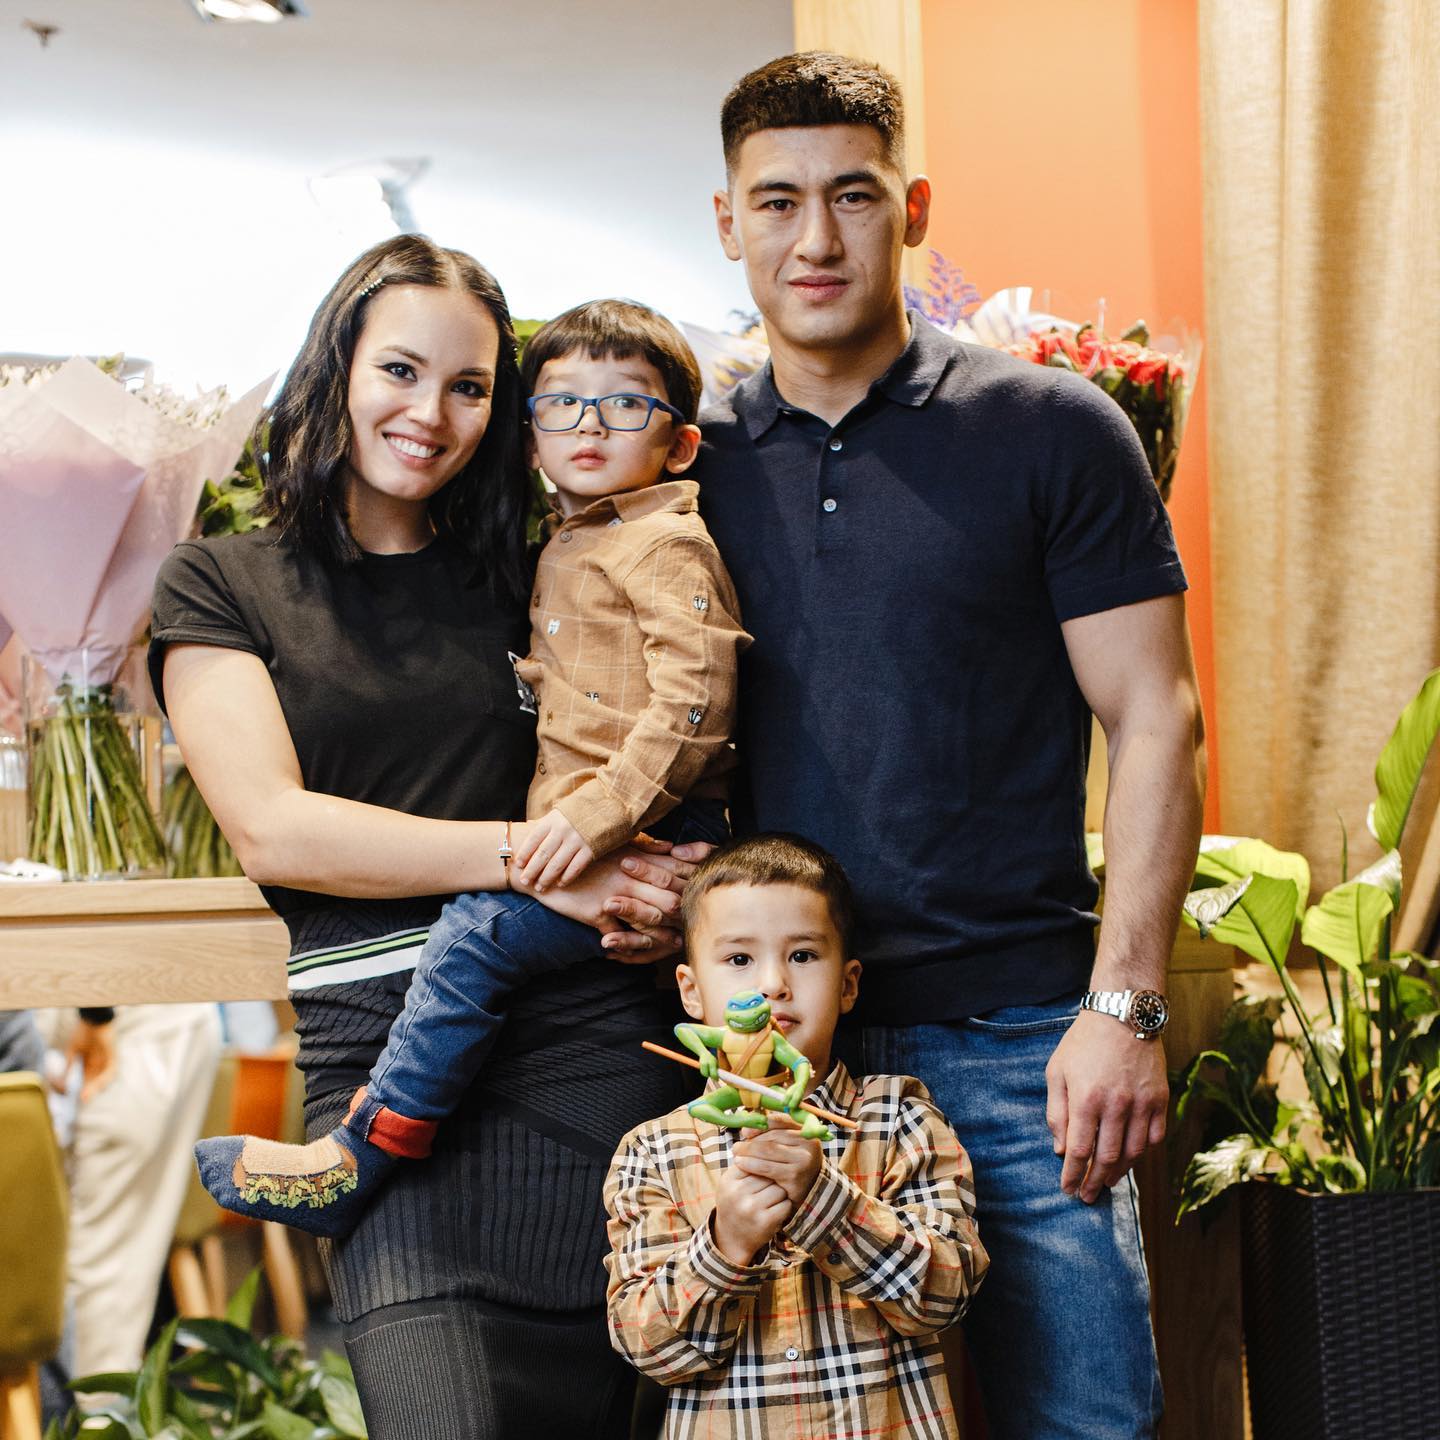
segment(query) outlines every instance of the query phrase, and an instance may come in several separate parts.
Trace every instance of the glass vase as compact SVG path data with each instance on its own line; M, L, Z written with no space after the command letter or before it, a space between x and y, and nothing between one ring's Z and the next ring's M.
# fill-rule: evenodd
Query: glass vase
M75 669L55 685L42 667L27 656L23 672L23 699L28 756L28 858L56 867L69 879L107 879L162 876L166 870L165 846L158 818L161 777L161 723L151 701L143 670L133 655L118 679L99 683L88 652L81 651Z
M24 745L21 739L0 732L0 865L22 857L26 854L27 834L27 815L26 758Z

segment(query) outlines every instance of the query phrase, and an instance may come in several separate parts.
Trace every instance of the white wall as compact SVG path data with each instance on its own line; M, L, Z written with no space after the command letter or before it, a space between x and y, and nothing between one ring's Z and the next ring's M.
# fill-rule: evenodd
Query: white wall
M417 228L479 257L502 280L515 315L543 317L596 294L630 294L679 318L716 326L749 301L739 269L723 259L714 238L710 194L723 177L716 116L725 89L749 68L791 48L791 0L643 3L620 0L309 0L310 18L271 26L202 24L185 0L0 0L0 351L103 353L123 349L152 359L163 379L241 387L288 363L314 307L341 267L375 235L342 233L313 202L306 180L347 164L390 156L430 156L430 170L409 192ZM44 50L20 24L26 17L62 27Z

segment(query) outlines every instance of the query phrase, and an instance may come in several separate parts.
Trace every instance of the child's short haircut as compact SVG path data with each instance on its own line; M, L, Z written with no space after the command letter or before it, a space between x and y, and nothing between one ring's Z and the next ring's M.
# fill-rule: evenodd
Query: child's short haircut
M904 172L904 106L898 81L877 64L841 55L819 51L791 54L776 59L744 76L731 90L721 106L721 131L727 174L733 175L741 145L749 136L762 130L842 124L870 125L882 136L888 158L897 170Z
M682 920L687 937L697 925L703 900L712 890L731 885L797 885L823 896L847 958L852 954L855 926L855 907L852 887L840 863L827 850L797 835L776 832L736 841L715 852L699 865L684 889L682 900Z
M552 319L533 334L524 348L521 370L525 394L533 394L538 373L546 363L579 352L593 360L641 358L655 367L664 382L667 400L693 424L698 413L702 387L701 371L689 344L674 324L647 306L621 298L586 302Z

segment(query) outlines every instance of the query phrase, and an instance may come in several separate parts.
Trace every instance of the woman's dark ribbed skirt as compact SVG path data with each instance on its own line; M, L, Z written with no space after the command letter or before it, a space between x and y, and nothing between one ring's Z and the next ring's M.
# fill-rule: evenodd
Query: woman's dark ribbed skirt
M649 970L598 960L543 978L516 996L499 1041L460 1111L443 1125L431 1158L402 1164L350 1237L321 1248L372 1440L483 1440L520 1434L594 1436L627 1434L634 1376L609 1348L603 1320L605 1233L601 1193L610 1158L625 1131L689 1098L688 1073L642 1052L640 1039L668 1037L674 1019ZM312 1137L325 1133L343 1116L355 1078L334 1090L327 1067L315 1061L322 1042L307 1044L307 1131ZM347 985L343 1005L376 1014L403 998L403 975L365 984L383 989L385 1004Z

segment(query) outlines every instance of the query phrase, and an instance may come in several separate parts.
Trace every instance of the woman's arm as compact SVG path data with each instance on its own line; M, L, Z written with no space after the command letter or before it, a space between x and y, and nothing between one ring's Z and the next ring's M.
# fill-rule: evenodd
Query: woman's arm
M294 746L270 676L258 656L212 646L176 643L165 652L164 689L171 723L190 772L248 876L254 881L359 898L384 898L504 888L507 880L499 853L504 823L435 820L305 790Z
M306 790L291 736L264 662L246 652L196 644L173 644L165 652L163 686L172 726L192 776L248 876L258 882L357 898L389 898L508 888L499 850L506 826L500 821L451 821L428 818ZM664 926L678 909L681 863L660 855L645 857L634 874L621 871L619 855L565 897L565 913L605 930L625 922ZM512 825L514 844L524 838L524 824Z

